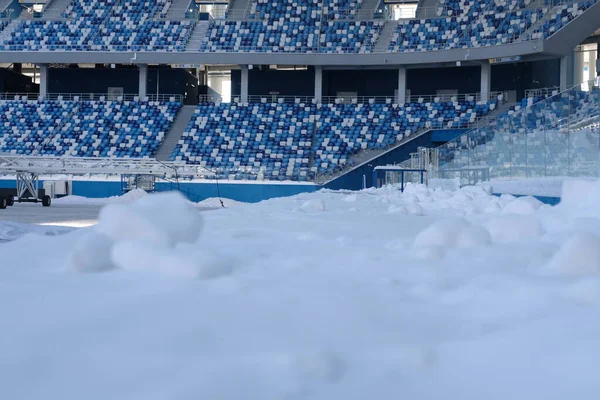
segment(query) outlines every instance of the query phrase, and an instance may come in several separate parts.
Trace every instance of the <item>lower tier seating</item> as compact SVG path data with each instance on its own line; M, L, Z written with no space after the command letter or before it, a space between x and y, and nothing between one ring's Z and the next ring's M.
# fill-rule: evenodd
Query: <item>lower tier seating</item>
M430 128L464 128L496 107L496 102L480 103L474 101L454 102L419 102L402 105L386 104L275 104L271 103L237 104L218 104L206 103L199 105L170 159L200 164L210 169L220 170L223 174L240 179L256 179L257 175L276 180L311 180L317 174L331 173L348 165L351 156L363 149L383 149L422 130Z
M0 152L13 154L65 156L150 158L155 154L177 113L182 104L174 102L95 101L1 101L0 106Z

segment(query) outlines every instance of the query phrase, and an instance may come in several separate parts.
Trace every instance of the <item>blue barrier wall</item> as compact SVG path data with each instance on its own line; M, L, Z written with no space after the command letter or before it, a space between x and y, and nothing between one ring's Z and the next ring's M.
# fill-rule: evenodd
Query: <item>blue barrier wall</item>
M122 195L121 181L113 182L115 181L72 181L72 194L74 195L92 198L101 198Z
M545 204L547 204L553 206L559 204L561 199L560 197L542 196L537 196L533 195L532 197L533 197ZM519 197L524 197L529 195L512 195L518 198ZM503 194L501 193L493 193L494 196L500 196Z
M302 193L318 191L321 188L317 185L279 184L251 184L229 183L219 183L218 188L216 183L211 182L203 183L198 183L182 182L178 185L174 183L160 182L155 185L156 191L181 190L191 201L198 202L210 198L218 197L219 193L221 197L243 202L252 203L258 202L272 198L290 196Z
M285 184L269 184L219 183L217 191L217 184L212 182L183 182L179 184L166 182L157 182L155 186L156 191L181 190L191 201L198 202L210 198L218 197L219 193L221 197L243 202L254 203L272 198L290 196L302 193L318 191L321 187L317 185ZM90 198L102 198L122 195L121 181L72 181L72 194ZM16 188L16 180L0 180L0 188ZM43 188L43 181L40 181L39 188Z

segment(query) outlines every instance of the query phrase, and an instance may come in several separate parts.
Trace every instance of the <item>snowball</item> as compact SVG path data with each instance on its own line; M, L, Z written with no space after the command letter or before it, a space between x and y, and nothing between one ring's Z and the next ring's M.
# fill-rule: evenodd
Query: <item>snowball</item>
M149 271L170 276L189 278L211 279L231 274L233 270L233 263L228 259L211 252L184 246L173 249L157 247L147 243L136 241L123 241L114 245L111 254L111 259L115 265L126 270Z
M402 198L403 202L408 203L417 203L419 202L419 198L415 195L414 194L410 194L404 193L402 196Z
M493 242L508 242L527 241L545 234L540 222L534 216L521 216L508 214L495 218L488 222L485 226L491 235Z
M600 238L596 235L585 233L579 233L567 240L549 262L546 268L550 271L569 273L579 273L583 274L600 273Z
M428 193L429 190L426 185L418 184L407 184L404 189L403 193L406 194L411 194L415 195L421 193Z
M150 243L141 241L122 241L115 244L111 253L111 258L114 264L121 268L126 270L151 271L167 275L193 278L197 276L197 269L193 260L189 257L171 251L167 248L154 245Z
M406 214L408 213L407 208L402 206L393 205L388 208L388 213L393 214Z
M465 220L460 218L456 219L451 219L438 222L431 225L416 236L414 243L414 247L442 246L440 247L454 247L456 244L457 238L461 231L469 227L469 223Z
M420 216L424 215L424 213L423 209L419 204L415 203L413 203L406 205L406 207L405 207L408 213L412 215Z
M560 205L564 207L578 207L591 205L592 206L596 206L600 201L600 181L596 180L570 179L563 181L563 183Z
M502 211L502 206L499 200L495 200L495 199L491 201L490 201L488 205L485 207L484 212L487 213L496 213Z
M500 199L501 203L505 205L515 200L516 198L515 196L508 194L502 194L500 197Z
M462 192L477 196L486 195L491 195L491 188L488 184L488 186L476 185L478 186L465 186L460 189Z
M321 212L326 210L326 206L324 201L320 199L312 199L304 202L301 206L301 210L308 212Z
M456 247L467 248L476 247L488 245L491 243L491 236L488 231L484 227L472 225L467 227L463 228L456 239Z
M182 195L176 192L169 192L165 193L149 195L142 198L130 205L115 204L109 205L102 209L99 216L98 230L113 240L117 241L128 240L145 241L152 244L172 247L178 243L193 243L199 238L202 228L202 218L199 211L192 206Z
M114 242L107 236L92 228L82 236L74 245L67 257L67 268L80 272L100 272L110 270L116 268L110 257L110 252Z
M524 215L531 215L535 213L543 204L543 203L531 196L527 196L518 198L511 202L505 205L504 210L505 213L508 213Z

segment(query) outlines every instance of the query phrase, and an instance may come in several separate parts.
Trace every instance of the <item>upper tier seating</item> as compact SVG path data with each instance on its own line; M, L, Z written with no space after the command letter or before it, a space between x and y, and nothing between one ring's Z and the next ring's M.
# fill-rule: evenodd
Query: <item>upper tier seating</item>
M206 39L201 45L200 51L215 52L234 52L238 51L259 52L314 52L318 47L319 31L313 26L293 21L279 22L257 21L213 21L208 31Z
M168 5L166 0L130 0L119 4L113 8L110 18L105 22L94 40L94 49L99 50L125 50L129 49L138 50L183 51L193 28L193 23L189 21L165 21L157 20L164 12Z
M424 129L433 128L464 128L496 107L496 101L479 104L473 100L464 102L442 102L438 100L432 103L420 102L402 105L388 104L288 104L255 103L246 105L201 103L170 159L200 164L210 169L217 169L238 179L254 179L259 171L268 179L293 180L308 180L314 178L315 174L331 173L349 164L351 156L362 149L383 149ZM315 164L309 169L312 152Z
M193 21L166 21L157 19L165 14L168 3L164 0L133 0L125 2L114 0L73 0L63 15L66 20L26 20L12 33L10 38L1 46L6 50L20 50L24 48L32 50L92 50L113 51L138 50L155 51L183 51L193 28Z
M588 1L565 5L560 6L550 18L544 22L543 26L536 29L532 35L532 39L538 39L543 37L547 38L551 36L574 19L585 12L589 8L596 3L597 0L588 0Z
M401 21L392 37L388 50L393 52L408 51L427 51L445 49L486 46L509 43L513 42L545 14L543 10L523 10L511 12L502 12L490 11L482 12L475 23L468 16L450 17L439 19L411 20Z
M359 15L363 0L251 0L248 12L244 11L244 20L211 20L206 36L194 50L205 52L239 52L368 53L381 46L389 52L410 52L500 45L522 40L549 37L593 5L598 0L589 0L557 7L527 0L441 0L437 18L398 21L396 29L391 38L391 42L377 44L385 23L363 13ZM4 37L0 50L11 51L29 50L40 51L142 51L175 52L185 51L196 24L190 20L164 20L172 4L171 0L73 0L61 20L23 20L14 30ZM528 30L541 19L545 19L532 33Z
M480 15L486 11L495 11L499 13L515 11L525 8L532 3L532 0L495 0L491 1L471 0L440 0L437 14L441 17L464 16L469 16L471 17Z
M101 101L35 101L13 100L0 102L0 151L13 154L67 156L148 158L154 155L168 130L182 103L172 102Z
M72 50L82 49L87 45L92 34L98 30L100 25L108 14L112 6L116 4L116 0L73 0L63 15L67 20L52 20L48 21L40 20L26 20L11 34L11 38L2 45L5 50L20 50L24 48L32 50L55 50L59 49Z

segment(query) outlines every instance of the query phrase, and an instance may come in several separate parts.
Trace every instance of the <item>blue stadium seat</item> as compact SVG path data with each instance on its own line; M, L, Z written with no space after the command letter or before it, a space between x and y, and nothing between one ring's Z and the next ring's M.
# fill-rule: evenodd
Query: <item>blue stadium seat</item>
M12 100L0 102L0 152L29 155L33 154L59 156L149 158L155 154L182 104L177 102L98 101L48 101Z

